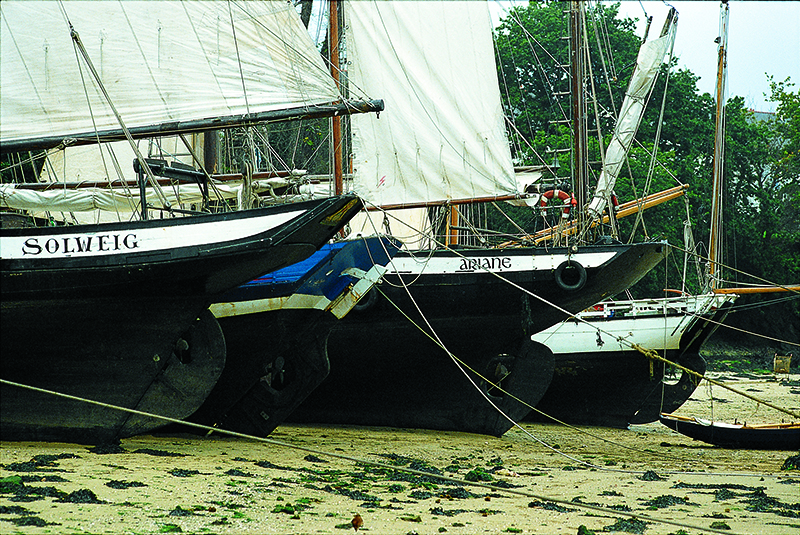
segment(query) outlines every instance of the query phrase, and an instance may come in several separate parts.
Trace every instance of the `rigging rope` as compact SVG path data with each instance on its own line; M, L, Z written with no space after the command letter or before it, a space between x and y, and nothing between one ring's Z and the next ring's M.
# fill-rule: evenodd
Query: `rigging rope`
M473 486L490 489L494 492L501 492L584 509L657 523L693 529L710 533L728 534L731 532L690 525L670 520L598 506L539 495L525 491L500 487L486 483L458 479L452 477L395 465L388 464L338 453L329 452L264 437L256 436L204 425L156 414L79 397L6 380L0 378L0 383L37 392L140 416L156 419L197 429L255 441L263 443L356 463L361 463L392 471L400 471L420 476L433 477L441 480L468 486Z

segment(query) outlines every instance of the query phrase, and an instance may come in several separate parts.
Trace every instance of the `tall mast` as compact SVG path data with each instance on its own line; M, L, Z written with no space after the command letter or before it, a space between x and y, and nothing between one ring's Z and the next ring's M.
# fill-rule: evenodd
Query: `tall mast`
M329 7L329 15L330 19L329 28L329 34L330 40L329 47L331 66L331 73L337 88L341 93L340 76L339 45L339 33L338 0L330 0ZM343 165L342 144L341 117L338 115L333 115L332 121L333 155L335 194L339 195L343 193Z
M575 186L574 193L578 208L577 214L579 231L582 230L583 213L588 200L588 153L587 110L586 97L584 93L584 83L586 70L585 61L585 49L583 43L583 27L585 20L582 2L577 0L571 0L570 5L570 54L571 76L571 107L573 134L573 175Z
M724 165L725 126L725 89L727 69L727 60L726 55L728 24L728 7L727 0L723 0L721 4L720 21L720 33L719 37L716 100L715 145L714 144L712 205L710 225L709 252L709 264L708 269L710 289L717 289L720 278L722 221L722 188Z

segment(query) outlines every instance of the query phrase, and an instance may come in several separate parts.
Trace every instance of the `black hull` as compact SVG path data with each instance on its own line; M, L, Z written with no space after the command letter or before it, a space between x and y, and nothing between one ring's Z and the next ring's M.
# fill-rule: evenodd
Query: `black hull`
M202 403L219 377L225 362L225 344L219 325L207 310L214 297L261 274L298 261L312 254L360 209L360 202L350 196L294 205L189 218L40 229L3 229L1 341L2 355L2 379L101 402L177 418L190 416ZM152 430L165 422L4 384L0 385L0 437L4 440L59 440L84 443L101 443ZM122 253L60 258L6 258L6 244L32 235L41 243L68 243L60 235L101 233L105 236L128 233L183 232L200 223L222 225L221 237L205 236L202 243L150 251L143 246ZM261 218L283 213L288 221L245 237L228 231L227 223L260 225Z
M746 449L800 451L800 424L751 427L698 421L688 418L678 418L665 414L660 417L661 423L671 429L688 437L724 448L735 449Z
M337 319L327 312L306 309L274 311L219 319L228 344L228 363L220 379L204 403L188 420L192 422L256 436L267 436L290 415L293 410L328 376L330 368L325 349L327 336Z
M528 416L529 421L549 422L558 421L574 425L581 425L626 428L631 424L644 424L658 421L661 412L674 412L687 401L700 383L699 378L681 370L668 370L667 380L663 380L665 365L657 360L651 363L642 353L632 350L611 352L585 351L557 355L553 379L546 393ZM699 353L701 346L713 333L730 311L730 303L715 311L711 318L696 318L681 337L679 349L666 351L651 346L658 354L701 375L705 373L706 363Z
M635 351L614 352L586 352L567 355L557 355L553 379L546 393L527 417L528 421L549 422L559 421L573 425L581 425L626 428L632 423L646 423L658 420L659 411L675 411L689 398L699 383L699 379L694 379L688 374L677 371L675 381L663 382L664 364L654 361L651 374L650 362L640 353ZM701 374L705 372L707 362L698 354L685 354L679 358L678 352L667 353L666 358Z
M341 316L356 306L356 298L367 292L401 245L387 237L366 237L326 245L305 261L274 273L266 280L259 279L224 294L211 310L217 314L228 344L228 363L220 379L200 409L188 419L193 422L257 436L267 436L327 377L330 367L325 348L328 333ZM363 279L355 277L354 272L364 271Z
M530 340L530 335L563 319L564 314L480 268L462 272L439 272L402 274L414 301L409 298L397 274L387 274L380 289L387 297L375 295L364 310L351 314L333 328L327 344L332 373L291 416L290 421L423 428L460 431L500 436L525 416L540 399L550 384L554 363L551 350ZM665 245L656 243L582 248L588 253L606 253L614 257L598 265L586 267L586 282L580 290L566 291L555 282L555 270L567 253L564 249L461 250L468 259L509 258L508 265L533 257L551 258L553 268L499 271L503 277L570 312L576 312L635 283L664 257ZM392 301L418 325L426 325L413 303L417 304L446 348L479 374L493 381L511 372L500 384L509 396L494 390L489 397L511 420L502 416L480 393L440 347L413 325L388 301ZM453 252L435 252L432 257L440 259L460 258ZM468 373L485 394L488 386L478 377ZM392 262L397 265L402 253Z

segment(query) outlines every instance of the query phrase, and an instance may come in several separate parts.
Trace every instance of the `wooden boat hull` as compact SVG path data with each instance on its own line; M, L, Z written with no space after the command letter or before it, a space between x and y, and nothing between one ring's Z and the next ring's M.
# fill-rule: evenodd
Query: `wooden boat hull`
M177 418L188 416L198 408L220 376L225 360L225 343L217 321L204 312L214 297L263 273L294 263L312 254L360 209L361 202L349 196L269 208L175 219L67 227L2 229L2 306L0 310L1 375L3 379L82 398ZM105 442L151 430L164 422L2 383L0 387L0 436L4 440L59 440L89 443Z
M388 237L368 237L325 245L307 260L261 277L223 295L211 308L222 327L227 343L227 365L221 377L204 403L189 419L194 422L258 436L267 436L327 377L330 368L325 346L329 331L358 302L350 296L355 292L358 298L371 289L372 285L383 274L386 265L399 249L399 244ZM356 269L365 272L362 279L355 275Z
M529 339L531 334L563 319L564 314L518 288L522 288L573 313L633 284L662 259L667 246L660 243L646 244L584 247L570 257L583 265L587 274L582 288L568 291L558 285L554 274L571 253L564 249L529 249L441 251L413 256L402 252L395 257L379 291L369 296L364 309L351 314L332 329L327 345L331 374L288 419L297 422L336 423L451 430L500 436L525 416L540 399L550 384L554 362L551 350ZM463 372L432 339L433 333L469 368ZM508 395L493 389L476 374L499 383Z
M682 417L663 413L660 417L660 422L671 429L688 437L721 447L733 449L750 449L789 450L800 451L800 423L753 426L712 422L698 418Z
M699 378L680 370L671 370L660 362L650 362L642 353L614 340L616 336L653 350L667 359L702 375L706 369L706 363L699 353L700 348L730 311L731 303L721 298L722 305L698 318L684 313L633 317L587 317L588 325L570 320L559 326L534 335L534 339L552 348L555 354L555 367L553 379L546 393L527 418L532 421L551 422L555 420L575 425L587 425L626 428L631 424L640 424L658 421L661 412L673 412L689 399L699 383ZM601 329L612 336L599 333L596 329Z

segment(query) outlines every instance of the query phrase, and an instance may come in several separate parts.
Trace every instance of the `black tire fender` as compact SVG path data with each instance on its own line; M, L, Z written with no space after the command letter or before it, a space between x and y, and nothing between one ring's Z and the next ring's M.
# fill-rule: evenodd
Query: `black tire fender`
M562 290L569 291L577 291L583 288L587 281L587 273L584 267L579 263L573 260L566 260L559 265L555 271L555 279L556 283ZM567 270L574 270L577 275L577 281L573 282L567 282L571 280L575 277L571 274L566 281L564 277L564 272Z
M368 310L374 306L378 299L378 292L373 288L371 288L366 295L359 300L354 306L352 310L355 312L362 312Z

